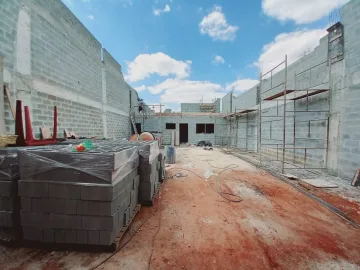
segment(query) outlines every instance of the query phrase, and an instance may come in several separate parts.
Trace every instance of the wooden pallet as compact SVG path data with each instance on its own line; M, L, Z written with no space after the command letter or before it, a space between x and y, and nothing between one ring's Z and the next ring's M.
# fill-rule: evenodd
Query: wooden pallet
M141 201L141 205L146 206L154 206L156 198L158 197L161 185L161 183L157 183L159 184L157 186L153 197L152 200L143 200Z
M92 252L114 252L120 247L120 243L123 237L128 230L133 220L138 212L139 212L142 205L138 204L133 211L130 219L127 225L122 228L117 236L115 240L112 244L107 246L103 245L78 244L74 243L47 243L35 241L24 240L22 244L23 247L37 248L54 251L69 251Z
M112 251L116 251L120 247L120 243L124 235L127 231L128 230L130 225L138 212L140 211L142 205L138 204L137 205L133 211L133 212L129 221L127 225L123 227L113 243L112 242L111 247Z

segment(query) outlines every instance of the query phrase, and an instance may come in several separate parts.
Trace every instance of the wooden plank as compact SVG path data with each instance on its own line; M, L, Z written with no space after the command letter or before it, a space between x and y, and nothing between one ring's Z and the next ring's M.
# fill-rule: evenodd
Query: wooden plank
M15 108L12 102L11 101L11 97L9 88L5 85L4 86L4 90L8 100L9 104L13 117L14 121L16 117L16 113Z
M313 90L311 88L307 94L303 94L303 95L292 98L289 99L292 100L297 100L301 99L315 95L326 92L329 90L327 89L323 89Z
M297 180L299 178L297 176L290 174L286 173L288 174L283 174L281 175L289 179L293 180Z
M301 179L301 181L302 181L313 186L317 188L334 188L338 187L337 185L333 184L322 179Z
M351 184L353 186L358 186L360 183L360 167L356 172L353 180Z

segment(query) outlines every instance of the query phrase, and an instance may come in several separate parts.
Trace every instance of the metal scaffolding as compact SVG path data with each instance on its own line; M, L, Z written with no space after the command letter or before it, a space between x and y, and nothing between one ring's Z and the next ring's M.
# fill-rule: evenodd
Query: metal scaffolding
M328 61L323 62L306 69L299 73L294 72L294 89L288 89L288 60L286 55L285 60L269 71L260 75L259 131L259 151L260 165L263 161L261 156L271 156L263 150L272 149L271 154L276 148L276 160L281 161L282 173L287 169L325 169L327 164L329 129L330 94L330 75L331 77L330 65L328 68L329 88L316 88L327 83L327 82L316 85L311 85L311 75L313 69L325 64L329 65ZM309 150L323 150L323 161L324 167L307 167L307 156ZM319 94L326 94L328 108L319 110L309 110L309 98ZM324 139L318 138L313 138L311 132L311 122L325 122L324 127ZM297 77L309 71L309 87L302 89L297 89ZM284 77L279 84L273 86L273 78L274 70L279 68L284 65ZM282 122L282 139L276 139L272 138L273 122ZM297 123L308 123L307 137L303 138L297 137ZM291 122L292 120L292 133L293 139L291 143L287 143L287 133L289 133L286 124ZM264 138L262 129L265 123L269 123L269 138ZM276 107L276 115L264 115L263 109L272 109ZM305 101L306 108L301 110L296 110L297 101ZM305 151L302 159L302 163L299 167L296 160L301 150ZM324 118L314 119L314 113L327 114ZM276 106L269 106L264 108L264 103L269 101L276 102ZM289 150L293 152L292 162L289 162L290 159L285 157ZM308 141L316 142L321 144L319 147L309 146ZM269 82L270 86L268 90L263 89L264 82ZM305 115L305 119L297 120L298 114ZM305 146L298 147L296 143L305 142ZM287 109L291 103L293 107L292 111ZM265 143L266 140L275 141L274 143ZM282 114L279 111L282 102ZM285 167L285 164L290 164L292 167ZM269 120L264 120L268 118L276 118ZM275 93L269 93L272 89ZM279 160L279 154L283 156ZM282 89L277 91L280 87Z
M235 112L223 116L223 118L226 118L230 123L230 125L226 124L228 129L228 136L223 136L221 137L222 145L221 143L222 146L227 145L228 147L232 147L245 151L249 151L248 139L252 137L253 137L256 142L256 140L255 135L250 135L249 132L249 116L248 118L249 113L252 113L257 111L257 109L243 109L238 111L235 107ZM239 137L239 124L245 124L245 132L243 137ZM246 145L243 147L239 146L240 141L245 141L244 145ZM243 117L245 114L245 120L243 121L239 121L239 118ZM224 145L224 139L226 143Z

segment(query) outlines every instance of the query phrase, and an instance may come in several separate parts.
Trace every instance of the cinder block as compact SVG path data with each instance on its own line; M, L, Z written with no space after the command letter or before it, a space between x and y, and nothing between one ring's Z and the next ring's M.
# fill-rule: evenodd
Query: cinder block
M99 244L102 245L110 245L114 242L116 238L116 234L115 231L110 232L106 231L100 231L100 239Z
M77 230L77 243L80 244L88 244L88 234L86 230Z
M110 185L95 185L93 186L82 186L81 189L81 194L79 199L84 200L103 201L112 201L113 197L113 187Z
M31 199L33 198L27 197L21 197L21 210L28 211L30 212L31 210Z
M66 243L66 230L64 229L55 229L55 242L58 243Z
M132 186L133 190L139 189L138 188L140 180L140 176L139 175L137 176L133 179L133 188Z
M49 188L48 183L34 182L33 181L19 180L18 195L21 197L44 197L44 198L48 197L49 192Z
M95 231L88 231L88 244L99 245L100 243L100 232L97 230L93 230Z
M13 199L9 197L0 197L0 211L13 211Z
M0 211L0 227L12 227L13 225L13 212L4 211Z
M25 240L34 241L43 241L43 232L41 228L37 227L33 227L23 226L22 229L23 233L23 237Z
M44 242L53 243L55 242L55 231L54 229L44 228L43 231L43 240Z
M66 233L66 243L77 243L77 231L75 230L66 230L65 235Z
M81 186L71 184L67 183L49 183L49 197L52 198L56 198L75 199L81 199L81 194L82 190Z
M56 214L50 214L48 215L44 215L44 224L49 226L47 227L49 228L70 229L81 229L82 227L82 218L83 217L74 215Z
M138 196L140 201L148 201L152 200L154 192L155 192L154 185L154 183L150 182L141 182L139 185L139 196Z
M77 202L76 200L69 199L65 199L43 198L31 198L31 211L34 212L44 213L63 214L76 214L76 210Z
M118 212L117 211L111 216L81 216L82 228L82 229L89 230L98 230L111 231L115 229L116 228L117 218Z
M0 181L0 196L3 197L12 197L14 195L12 191L13 187L13 183L10 181Z

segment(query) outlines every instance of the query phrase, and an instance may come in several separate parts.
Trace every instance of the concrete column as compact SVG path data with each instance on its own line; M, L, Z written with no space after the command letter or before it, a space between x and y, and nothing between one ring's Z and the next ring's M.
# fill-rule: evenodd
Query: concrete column
M4 57L0 56L0 94L0 135L2 134L6 134L5 121L4 122L5 117L4 108L4 94L3 87L4 83L3 78L3 69L4 71L3 62L3 58Z

